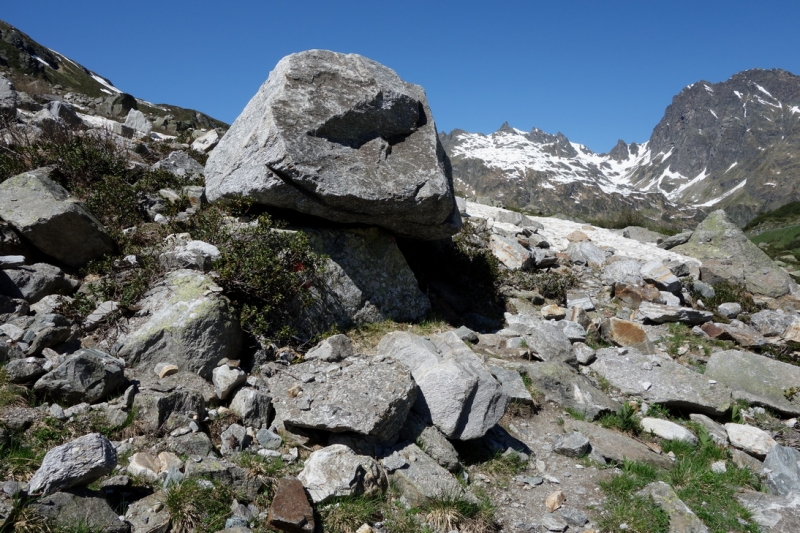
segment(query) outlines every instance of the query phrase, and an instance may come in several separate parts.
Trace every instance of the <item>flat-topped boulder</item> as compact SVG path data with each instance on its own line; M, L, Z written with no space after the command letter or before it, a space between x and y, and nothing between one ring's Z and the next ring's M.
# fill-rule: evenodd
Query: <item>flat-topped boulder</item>
M362 56L319 50L311 50L290 55L282 59L211 154L206 166L207 198L211 201L240 198L263 205L291 210L337 222L377 225L403 235L425 239L445 238L457 232L461 223L454 199L450 163L439 141L432 114L422 87L405 82L391 69Z

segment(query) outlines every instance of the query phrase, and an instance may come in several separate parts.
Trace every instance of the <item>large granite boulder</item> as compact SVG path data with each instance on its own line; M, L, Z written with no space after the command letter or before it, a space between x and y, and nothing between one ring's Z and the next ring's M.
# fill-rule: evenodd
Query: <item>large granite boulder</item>
M80 267L92 260L115 251L115 243L101 223L75 198L51 178L54 168L45 167L11 177L0 184L0 217L9 223L41 251L72 267Z
M67 404L75 404L83 402L95 403L103 399L126 383L123 362L95 349L82 349L69 357L59 366L36 382L34 389L48 397L56 399Z
M800 399L793 395L787 396L786 392L800 384L800 370L797 366L785 363L760 355L749 352L736 350L728 350L713 353L706 366L705 376L729 387L733 392L733 398L742 399L757 405L761 405L792 416L800 416Z
M378 353L392 357L408 366L420 390L414 409L434 423L450 439L467 440L481 437L497 423L505 412L509 399L498 382L474 352L452 331L431 336L430 340L405 332L392 332L383 337L378 346Z
M350 432L373 436L381 440L388 440L397 435L417 397L417 388L406 366L388 358L380 356L374 358L366 357L351 357L343 364L319 362L315 361L292 366L268 379L277 418L286 424L334 432Z
M742 284L752 293L777 298L790 292L793 282L787 273L775 265L769 257L747 238L745 234L731 221L722 209L713 212L702 222L698 225L689 241L685 244L672 248L675 252L702 260L701 280L713 284L723 281L727 281Z
M223 358L238 359L242 333L229 300L221 294L221 289L207 276L193 270L178 270L168 274L164 280L148 292L139 304L141 309L128 326L130 332L119 341L117 355L139 371L151 371L160 361L176 365L181 369L197 373L206 379L210 379L213 370Z
M319 50L312 50L290 55L282 59L211 154L206 166L207 194L209 200L242 198L269 206L288 209L338 222L378 225L397 233L423 239L443 239L458 231L461 220L454 201L450 163L439 141L431 112L423 89L400 79L394 71L362 56Z

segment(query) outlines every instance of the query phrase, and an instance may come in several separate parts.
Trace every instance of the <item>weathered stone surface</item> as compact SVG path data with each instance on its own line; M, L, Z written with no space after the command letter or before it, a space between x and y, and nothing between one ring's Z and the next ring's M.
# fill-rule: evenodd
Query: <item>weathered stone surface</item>
M13 298L23 299L33 304L49 295L62 294L71 294L77 287L78 283L66 276L60 268L44 263L38 263L31 265L27 265L11 269L0 270L0 294Z
M611 385L626 394L638 396L649 402L677 408L685 408L715 416L722 416L730 406L732 391L722 384L711 384L706 377L668 359L645 355L630 348L626 354L620 356L615 349L602 349L597 351L597 359L589 368L608 380Z
M510 270L525 270L531 268L536 264L530 250L520 244L516 239L495 234L491 234L489 241L489 248L499 261Z
M214 385L217 396L221 399L227 399L230 394L246 381L248 375L238 367L234 367L224 364L213 369L212 374L212 382Z
M46 361L44 358L29 357L27 358L10 360L4 367L8 382L16 384L23 384L33 382L46 373L43 367Z
M194 150L207 153L211 151L218 143L220 139L219 133L213 129L202 135L192 142L191 147Z
M529 350L544 361L556 361L571 364L576 362L571 343L561 327L554 323L542 320L533 319L524 315L514 315L506 313L505 317L508 324L523 335Z
M215 483L227 485L235 492L242 494L246 498L253 500L264 486L264 482L256 476L252 476L249 472L234 464L230 463L223 459L219 460L209 456L204 458L202 462L187 461L185 468L185 479L208 479Z
M460 218L455 205L449 161L439 141L423 88L402 81L393 71L365 57L312 49L283 58L211 154L206 167L208 200L243 197L269 206L291 209L330 220L378 225L401 234L424 239L440 239L454 234L460 226Z
M646 498L652 498L658 506L662 508L669 516L669 529L670 533L707 533L709 530L692 510L680 499L671 486L666 483L661 481L657 481L649 484L636 494Z
M495 365L490 364L488 369L501 385L503 390L511 401L516 401L528 405L532 405L533 403L530 393L527 389L519 373L515 370Z
M333 325L344 330L354 325L383 321L389 319L400 322L415 322L425 317L430 309L430 301L420 290L418 283L392 236L376 228L362 229L304 229L314 251L328 256L321 281L310 288L314 297L311 306L303 310L297 329L310 336L330 330Z
M590 295L589 295L584 292L575 290L567 291L567 308L571 309L575 307L579 307L586 311L592 311L596 308Z
M440 430L412 411L408 416L400 432L400 438L410 442L418 443L426 450L426 454L432 458L440 465L451 472L456 472L462 469L462 464L458 453L454 447Z
M153 129L153 125L145 116L142 112L137 109L130 109L127 115L124 125L141 134L148 134Z
M481 437L500 420L504 413L509 400L501 386L471 349L454 333L450 332L433 335L430 341L406 332L392 332L383 337L378 346L378 353L394 358L409 367L420 391L414 409L428 418L449 438L465 440Z
M639 312L642 316L651 321L660 324L670 322L680 322L690 324L701 324L709 321L713 319L713 312L698 310L687 307L676 307L657 304L649 302L642 302L639 307Z
M693 232L691 231L687 231L671 236L665 238L662 242L657 245L660 248L668 250L680 245L684 244L688 242L692 236Z
M180 234L167 237L166 241L169 249L159 256L159 262L165 270L192 269L196 270L207 271L211 269L214 262L221 257L219 249L215 246L206 242L197 240L191 240L188 234Z
M706 323L700 328L711 337L723 340L733 340L739 345L744 348L749 348L763 346L768 343L767 339L755 330L746 324L734 319L729 324L717 323L710 325L710 323Z
M241 417L244 424L250 426L257 428L268 426L271 422L273 409L270 396L252 388L242 388L236 393L231 402L229 408L235 413Z
M622 282L614 282L612 286L612 293L614 297L624 304L632 308L638 308L643 301L651 302L656 301L661 299L661 292L652 285L640 283L638 284Z
M736 318L741 312L742 308L740 304L735 302L727 302L719 305L717 311L723 316L730 319Z
M742 505L753 513L753 521L761 527L761 531L765 533L795 533L800 530L800 495L794 494L783 496L776 496L750 490L746 490L737 493L735 496Z
M188 179L198 176L204 176L204 167L184 151L172 151L167 157L159 161L151 167L155 170L165 170L179 177L184 177Z
M772 494L781 495L787 495L791 493L795 493L800 494L800 451L794 448L780 445L775 445L767 452L764 462L761 474L768 489Z
M49 521L52 526L66 529L80 524L88 530L93 531L101 531L105 533L129 533L130 525L120 520L118 514L114 511L106 500L102 493L84 490L77 490L46 495L33 503L32 508L35 513Z
M393 486L399 490L401 497L409 506L418 506L433 498L450 497L462 497L470 501L475 501L474 496L466 491L451 474L413 443L396 450L399 455L405 459L406 465L393 471L390 475L390 480Z
M147 453L140 452L132 455L127 466L128 473L140 477L149 481L154 482L158 480L158 474L161 470L161 464L157 457Z
M589 438L593 453L595 452L607 460L620 464L626 460L646 462L669 469L673 464L667 456L657 454L640 442L628 436L587 422L575 420L565 420L565 430L578 431Z
M655 285L658 289L672 293L681 290L681 282L659 259L647 262L641 266L640 271L644 280Z
M346 335L338 334L327 338L322 341L306 353L304 359L307 361L317 360L329 362L337 362L352 356L354 353L352 342Z
M37 112L31 120L32 123L46 130L52 128L57 125L64 126L77 127L82 125L82 120L77 115L71 105L62 101L55 100L47 103L42 109Z
M208 277L192 270L179 270L168 274L165 280L149 291L140 303L141 310L129 325L130 332L120 340L118 355L140 370L151 371L160 361L175 364L183 370L195 372L208 379L219 361L224 358L237 359L241 341L241 330L228 300L220 294L221 289Z
M583 241L581 242L571 242L568 246L565 252L570 258L571 261L575 264L598 266L604 265L606 260L606 256L605 252L589 241Z
M724 425L731 445L741 449L746 452L760 459L764 458L767 454L777 443L768 433L756 427L745 424L728 423Z
M103 399L126 383L124 372L124 364L119 360L103 352L92 349L82 349L69 357L59 366L36 382L33 389L47 396L56 399L69 405L73 405L82 402L95 403Z
M697 413L693 413L688 416L690 416L690 420L699 424L706 429L712 440L717 444L723 446L727 446L728 442L727 432L723 426L705 415Z
M690 431L684 427L680 425L670 421L662 419L645 417L640 421L644 432L652 434L663 439L684 441L694 445L696 445L698 441L697 437Z
M705 376L729 387L733 392L733 398L743 399L755 404L771 408L791 416L800 416L800 398L787 399L783 392L800 384L800 368L792 365L749 352L736 350L727 350L712 354L706 368Z
M302 483L296 478L285 477L278 481L274 496L270 506L267 521L269 525L279 530L289 533L313 533L315 529L314 512L308 500Z
M201 394L193 390L177 390L166 393L151 391L142 391L134 397L134 405L138 412L139 422L146 431L154 432L160 429L172 430L178 427L185 427L196 417L201 420L206 416L205 402Z
M130 504L125 514L125 520L131 524L132 533L165 533L169 530L170 524L170 518L169 511L165 504L166 500L166 493L159 490L152 494Z
M614 316L601 322L601 335L608 341L617 346L634 348L645 354L651 354L655 352L655 348L646 331L640 324L631 321L619 319Z
M574 431L565 435L559 436L552 447L555 452L568 457L576 458L581 457L587 453L590 447L589 439L584 435L579 432Z
M624 283L632 285L640 285L644 282L641 273L641 266L639 262L633 259L623 259L614 261L605 266L603 270L602 277L603 281L609 285L616 283Z
M541 316L546 320L561 320L566 317L567 309L564 308L556 304L550 304L542 307L540 311Z
M752 315L750 319L750 325L765 337L773 337L782 335L789 325L795 320L795 316L789 314L767 309L758 312Z
M593 420L605 412L614 412L619 408L619 404L593 385L587 377L574 371L570 366L557 362L542 362L528 363L506 362L506 366L526 375L531 381L531 388L544 393L546 401L551 401L585 415L587 419Z
M350 365L319 362L310 362L292 366L268 379L277 418L285 423L300 427L318 429L334 432L350 431L387 440L396 435L417 397L417 389L407 367L391 359L379 357L352 357L347 360Z
M775 265L771 259L745 236L743 232L731 221L723 210L718 210L711 213L704 221L699 224L688 242L673 249L673 251L702 260L701 278L704 282L714 284L722 280L743 284L749 292L776 298L788 293L793 283L787 273Z
M379 493L384 489L384 481L378 464L373 458L356 454L346 446L340 444L336 444L314 452L306 459L304 467L298 476L315 504L320 504L336 497L365 494L372 495Z
M220 453L225 456L240 452L250 447L253 442L252 438L248 433L246 428L238 424L231 424L220 435L221 444L220 449Z
M116 451L108 439L98 433L92 433L51 449L45 456L40 467L31 478L29 485L29 494L48 494L75 486L86 485L99 478L111 472L117 463Z
M46 167L14 176L0 183L0 216L43 252L72 267L82 267L91 260L113 252L115 248L114 241L100 222L74 197L52 179L53 167Z

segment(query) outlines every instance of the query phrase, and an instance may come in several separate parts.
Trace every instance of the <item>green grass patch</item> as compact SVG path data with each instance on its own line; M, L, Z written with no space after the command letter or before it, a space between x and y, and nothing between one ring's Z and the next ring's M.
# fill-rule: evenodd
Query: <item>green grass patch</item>
M169 488L166 496L165 505L171 517L172 531L176 533L187 533L191 532L204 533L212 533L224 529L225 521L230 514L230 506L234 496L229 487L221 484L214 484L210 487L196 479L190 479Z
M365 523L371 524L381 520L383 516L385 502L381 497L363 496L351 496L339 498L318 508L323 531L330 532L353 533Z
M622 404L616 413L606 413L598 420L599 424L605 428L614 429L634 435L640 434L642 430L641 425L636 415L637 412L633 405L627 402Z

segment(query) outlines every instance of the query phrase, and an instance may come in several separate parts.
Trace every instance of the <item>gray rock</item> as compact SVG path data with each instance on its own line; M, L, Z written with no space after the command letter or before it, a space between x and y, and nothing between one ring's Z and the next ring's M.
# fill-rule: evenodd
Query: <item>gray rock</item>
M649 484L643 489L636 494L642 497L650 498L669 515L669 523L670 532L681 533L707 533L709 530L691 509L680 499L671 486L666 483L661 481L657 481Z
M43 129L47 129L57 125L76 127L80 126L84 123L77 115L71 105L62 101L55 100L47 103L40 111L38 111L31 120L32 124L42 127Z
M224 456L243 451L249 447L252 442L252 438L248 434L246 428L238 424L232 424L220 434L220 438L221 442L220 453Z
M142 112L136 109L130 109L127 115L124 125L141 134L148 134L153 129L153 125L145 116Z
M560 513L563 519L571 526L580 527L586 524L589 520L588 516L585 513L574 507L565 507L560 510Z
M12 268L22 266L25 264L25 257L20 255L4 255L0 257L0 269Z
M679 307L681 304L681 300L676 296L672 293L664 291L660 291L660 295L659 303L669 306L674 307Z
M587 311L592 311L596 308L591 297L585 292L574 290L567 291L567 308L579 307Z
M765 458L761 475L768 489L772 494L781 495L788 495L792 493L800 494L800 453L797 449L780 445L776 445L771 448Z
M363 435L370 435L382 440L389 440L396 435L417 397L417 389L406 366L390 359L359 357L346 360L351 364L341 365L311 362L293 366L270 377L268 381L277 418L285 424L334 432L353 432ZM303 375L314 376L313 380L301 379Z
M741 504L753 514L752 521L759 525L763 533L795 533L800 530L800 495L792 494L785 496L776 496L750 490L746 490L736 493L735 497Z
M628 347L635 349L643 353L650 354L655 353L655 347L649 337L645 328L639 323L613 317L601 321L600 326L600 331L603 338L615 346Z
M141 499L135 501L130 504L125 514L125 520L131 524L132 533L165 533L169 530L170 524L170 516L168 507L165 505L166 501L166 492L159 490L152 494Z
M645 417L640 422L645 433L649 433L663 439L683 441L695 445L698 443L698 439L691 431L680 425L670 421L662 419Z
M272 450L276 450L279 449L283 442L282 438L275 433L267 429L259 429L256 434L256 438L259 444L264 448Z
M390 475L390 483L399 491L401 500L411 507L419 506L432 499L444 497L460 497L470 501L476 501L475 497L464 489L453 476L414 444L410 444L395 451L406 461L407 465L394 471Z
M438 428L429 424L421 417L415 413L410 412L400 432L400 438L410 442L417 443L425 449L427 455L433 459L441 466L451 472L459 472L463 467L458 453L452 444Z
M699 293L701 297L707 299L711 299L715 297L716 293L713 287L707 283L702 282L704 281L695 280L693 283L693 290Z
M660 324L671 322L680 322L694 325L707 322L713 320L713 312L698 310L687 307L675 307L651 303L645 301L640 304L639 309L640 314L650 321Z
M134 406L138 413L138 421L144 431L155 432L161 430L170 431L178 427L185 427L196 417L201 420L206 416L205 402L200 393L192 390L177 390L165 393L145 390L134 396Z
M271 206L290 209L334 221L378 225L397 233L424 239L446 238L460 228L460 218L455 205L449 161L438 139L432 115L422 88L402 81L393 71L364 57L312 49L283 58L213 151L206 166L208 196L210 201L241 197ZM323 84L315 83L320 79L328 80Z
M218 143L220 139L219 133L214 129L212 129L202 135L192 142L191 147L195 151L207 153L211 151Z
M68 405L74 405L82 402L95 403L103 399L124 385L126 381L124 374L124 363L100 351L92 349L82 349L69 357L59 366L36 382L33 389L46 396L56 399Z
M587 332L585 328L579 324L579 323L567 320L560 320L555 323L563 330L565 335L570 342L582 342L586 340Z
M606 256L605 252L592 243L587 241L571 242L568 246L565 252L570 258L574 264L602 266L606 263Z
M74 527L78 524L90 531L101 531L105 533L129 533L130 525L120 520L118 513L114 511L101 493L92 491L79 490L81 491L59 492L41 497L31 505L33 512L41 517L53 527L63 529Z
M553 446L553 451L562 455L569 457L578 458L583 456L589 451L590 445L589 439L584 435L578 432L572 432L558 437Z
M661 243L657 244L658 247L664 249L668 250L680 245L687 243L692 236L693 232L691 231L687 231L671 236L665 238Z
M681 281L659 260L653 260L642 265L640 271L644 280L653 284L661 290L673 293L681 290Z
M800 398L787 399L783 392L797 386L800 381L800 370L797 366L782 362L749 352L736 350L727 350L714 353L709 360L704 375L709 379L713 379L733 390L733 398L746 400L757 405L768 407L792 416L800 416Z
M248 426L257 427L266 427L271 423L273 411L272 406L272 398L264 393L252 388L241 388L234 396L229 406L232 411L241 417L244 424Z
M166 158L161 160L153 165L151 169L158 170L165 170L179 177L184 177L188 179L197 176L204 176L204 167L187 153L183 151L172 151Z
M237 367L232 367L225 364L213 369L212 376L212 382L214 385L217 396L221 399L226 399L232 392L246 381L247 375L244 371Z
M44 263L37 263L12 269L0 270L0 294L13 298L23 299L30 303L36 303L48 295L63 294L70 294L77 288L78 283L66 275L60 268Z
M306 229L313 250L328 257L321 280L311 287L313 298L311 306L303 309L297 328L308 336L330 330L333 325L342 330L357 325L383 321L389 319L399 322L415 322L425 317L430 309L430 301L420 290L418 282L393 238L388 234L376 228L362 229Z
M505 412L509 400L501 386L471 349L454 333L450 332L433 335L430 341L406 332L392 332L383 337L378 346L378 353L394 358L409 367L420 391L415 406L415 410L432 421L448 438L467 440L481 437L498 422Z
M0 183L0 217L10 224L41 251L72 267L80 267L92 260L114 252L115 243L101 223L75 198L51 178L54 170L51 166L14 176Z
M41 358L29 357L27 358L11 360L4 366L7 378L10 383L20 384L31 383L46 373L43 367L46 360Z
M40 309L34 309L42 303L41 301L32 307L37 313L33 321L28 327L22 340L30 345L27 351L27 355L39 355L45 348L52 347L67 341L70 336L72 323L62 315L55 313L48 313L44 310Z
M735 302L726 302L728 303L723 303L718 306L717 311L723 316L727 318L731 319L735 318L741 313L742 309L740 304Z
M264 482L256 476L252 476L248 471L223 459L216 459L212 456L207 456L201 462L187 461L185 468L185 479L191 479L208 480L218 484L228 485L235 493L241 494L243 499L253 500L264 486Z
M726 423L724 426L727 432L731 445L742 450L751 455L760 459L764 458L767 454L777 443L768 433L756 427L746 424Z
M576 372L566 364L555 362L523 363L507 362L507 366L525 374L531 381L531 388L543 393L546 401L551 401L585 415L590 420L597 418L601 413L618 411L619 404L593 385L587 377Z
M95 330L105 318L119 309L119 303L112 301L104 301L97 306L94 311L87 316L82 325L85 330L90 331Z
M514 238L494 234L490 236L489 245L489 249L502 264L510 270L526 270L532 268L535 263L531 250L523 246Z
M745 285L748 292L776 298L788 293L793 283L787 272L776 266L770 258L754 244L747 237L727 216L724 210L716 210L697 226L690 240L685 244L676 247L673 251L702 260L701 275L702 280L713 285L722 280Z
M667 468L672 467L672 462L667 456L657 454L640 442L626 435L587 422L575 420L565 420L565 430L578 431L589 438L593 452L612 462L621 464L626 460L644 462Z
M786 329L789 324L794 321L795 316L771 310L762 310L752 315L750 319L750 325L765 337L771 337L780 336Z
M596 356L596 350L595 350L582 342L577 342L573 344L573 350L575 354L577 360L579 364L584 365L589 365L595 360Z
M214 263L221 255L219 249L215 246L206 242L197 240L190 240L187 238L181 238L185 235L188 238L188 234L176 235L170 244L170 249L159 255L159 261L162 267L166 270L191 269L203 271L207 271L211 269ZM169 236L167 240L169 242Z
M622 393L640 397L649 403L658 403L669 407L684 408L714 416L721 416L730 408L731 398L731 390L721 383L713 384L708 382L708 378L668 359L644 355L630 348L624 356L609 348L597 351L597 359L589 368L607 380L611 386L619 389Z
M320 504L337 497L380 494L384 488L384 482L379 465L372 457L358 455L347 447L338 443L314 452L307 458L303 469L297 477L306 489L314 503Z
M640 285L643 281L640 270L641 266L638 261L631 259L625 260L617 260L605 266L603 270L602 278L605 283L611 285L615 283L625 283L633 285Z
M28 490L30 494L48 494L75 486L86 485L99 478L111 472L117 464L116 450L108 439L98 433L92 433L51 449L45 456L40 467L34 474L30 481Z
M712 440L717 444L721 446L727 446L728 442L727 432L723 426L704 415L697 413L693 413L688 416L690 416L690 420L697 423L704 428L705 428Z
M472 343L477 343L479 339L478 334L474 331L470 329L465 326L461 326L453 331L462 341Z
M208 380L221 358L237 359L241 341L241 330L228 299L221 295L221 289L208 277L197 272L188 270L179 270L168 274L164 280L148 292L139 304L141 310L129 325L130 332L120 340L118 355L143 372L151 372L157 363L167 360L185 370L197 373Z
M304 357L305 361L318 360L329 362L337 362L352 356L354 354L352 342L346 335L338 334L327 338L322 341L306 353Z
M529 391L527 389L519 373L515 370L495 365L489 365L488 369L501 385L503 390L510 400L519 402L523 404L530 405L534 403Z
M523 334L529 349L541 359L545 361L557 361L571 364L576 362L571 343L564 331L559 325L548 321L533 319L523 315L513 315L506 313L506 320L510 327L514 327Z
M13 84L13 83L3 76L0 76L0 119L11 120L16 119L17 111L17 93Z

